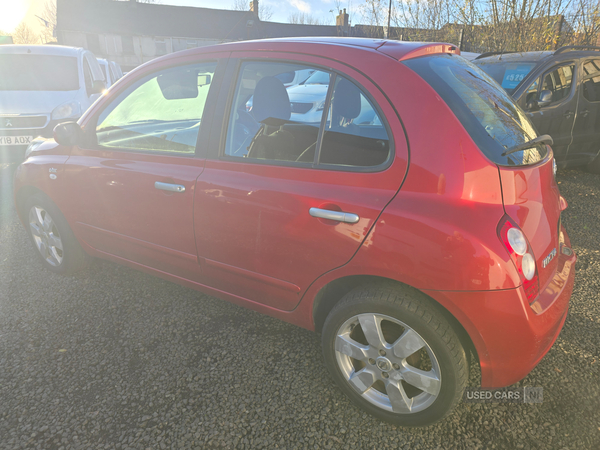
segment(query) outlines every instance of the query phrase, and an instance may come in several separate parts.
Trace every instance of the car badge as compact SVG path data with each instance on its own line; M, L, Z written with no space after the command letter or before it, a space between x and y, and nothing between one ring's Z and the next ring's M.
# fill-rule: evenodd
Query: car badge
M556 248L554 248L544 259L542 263L542 267L545 268L546 268L548 264L553 260L557 253Z
M5 126L6 128L10 128L13 127L12 122L11 123L10 119L5 119Z

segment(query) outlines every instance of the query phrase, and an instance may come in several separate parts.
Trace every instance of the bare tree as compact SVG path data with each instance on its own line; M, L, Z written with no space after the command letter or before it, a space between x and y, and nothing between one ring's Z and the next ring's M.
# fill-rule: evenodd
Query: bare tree
M42 31L40 35L40 40L42 43L55 42L56 40L54 33L57 21L56 7L56 3L50 0L46 0L43 7L42 11L40 15L36 17L42 21L43 25Z
M389 30L388 37L407 40L436 41L444 41L458 44L463 31L467 50L480 52L492 50L507 51L552 50L562 45L573 44L593 45L597 43L600 36L600 5L598 0L393 0L391 22L394 28ZM363 24L360 32L367 36L384 37L388 13L389 0L361 0L358 9Z
M39 41L39 39L31 29L26 25L23 20L15 29L12 34L13 40L15 44L37 44Z
M293 12L288 17L288 22L294 24L322 25L323 25L323 21L319 19L308 13L300 12Z
M269 21L274 14L273 9L270 5L260 5L259 10L259 19L262 21ZM250 1L240 0L234 0L233 5L232 3L231 9L239 11L250 11Z

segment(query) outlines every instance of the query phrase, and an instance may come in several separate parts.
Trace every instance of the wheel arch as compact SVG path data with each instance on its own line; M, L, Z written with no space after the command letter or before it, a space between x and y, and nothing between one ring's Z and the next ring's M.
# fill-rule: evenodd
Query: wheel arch
M26 199L30 198L34 195L42 195L48 198L48 196L40 189L34 186L28 185L22 187L16 192L14 196L15 200L15 205L18 215L19 219L24 227L27 222L27 213L24 209Z
M327 317L336 304L350 291L360 286L379 284L394 284L400 289L405 289L416 290L429 299L431 305L439 311L449 322L458 336L467 354L472 353L478 362L479 358L478 352L469 334L461 323L452 313L436 300L420 290L399 281L385 277L370 275L348 275L331 281L321 288L315 297L313 304L312 315L315 331L320 333Z

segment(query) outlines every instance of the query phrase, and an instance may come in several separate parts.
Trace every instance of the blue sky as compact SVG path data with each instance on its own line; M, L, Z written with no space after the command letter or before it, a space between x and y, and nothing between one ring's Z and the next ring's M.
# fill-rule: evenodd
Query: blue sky
M340 8L346 8L350 10L355 10L357 6L364 2L361 0L350 1L346 0L337 2L334 0L259 0L259 9L266 6L272 10L273 14L270 20L280 22L288 22L288 17L293 13L303 12L309 14L327 24L335 24L335 14L329 10L336 10L336 3L340 3ZM160 3L187 6L202 7L220 9L231 9L235 0L160 0ZM250 3L250 0L246 0L245 3Z

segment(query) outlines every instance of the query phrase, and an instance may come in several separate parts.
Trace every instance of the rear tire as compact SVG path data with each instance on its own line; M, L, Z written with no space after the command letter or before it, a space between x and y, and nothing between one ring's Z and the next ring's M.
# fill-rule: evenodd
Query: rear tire
M35 194L27 199L24 204L23 215L31 241L38 256L46 268L56 273L71 274L83 269L87 266L89 258L76 239L65 218L56 205L43 194Z
M461 399L468 380L469 368L466 355L457 335L449 323L425 295L414 289L393 284L361 287L350 292L336 305L328 316L323 327L322 342L325 364L341 390L358 406L379 419L401 426L425 426L441 420L453 410Z

